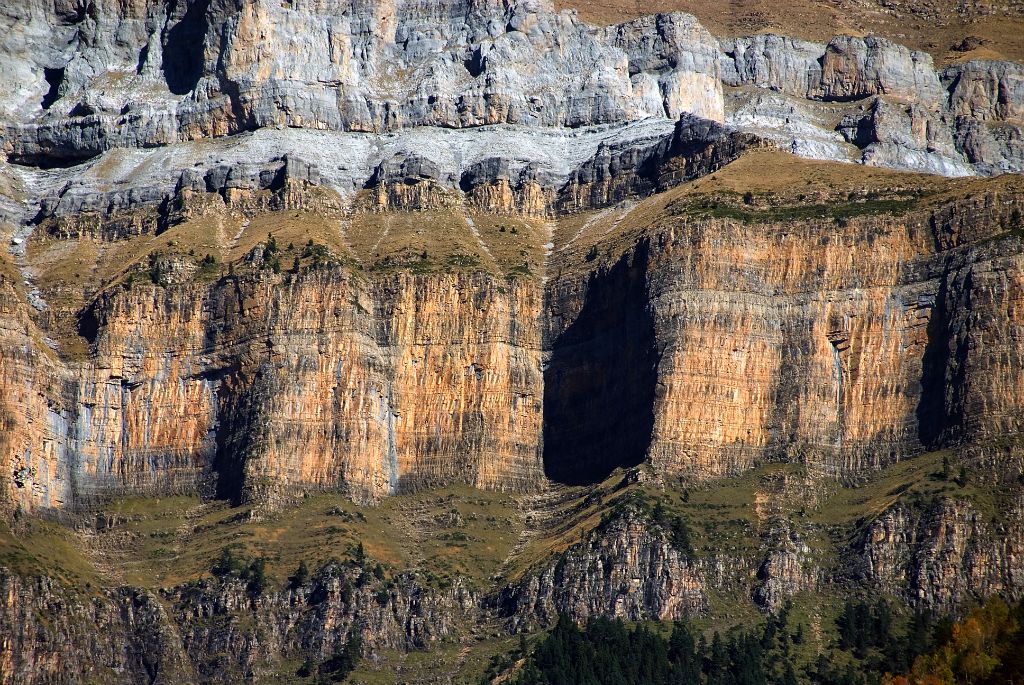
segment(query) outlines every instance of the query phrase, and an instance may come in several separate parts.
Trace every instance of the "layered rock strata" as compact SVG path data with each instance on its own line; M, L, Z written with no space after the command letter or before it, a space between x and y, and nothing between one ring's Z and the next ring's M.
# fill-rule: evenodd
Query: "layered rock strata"
M0 624L5 636L5 649L0 665L0 680L27 684L86 682L175 684L248 681L293 675L297 667L281 672L288 664L308 661L315 665L342 651L347 643L359 637L369 654L385 649L424 649L455 637L475 620L479 598L459 584L443 591L421 586L411 575L386 583L351 565L329 564L306 585L257 595L238 579L208 581L155 593L133 588L100 591L89 597L46 578L25 578L0 569ZM53 650L53 633L60 633L63 644L59 654Z
M26 475L10 492L24 506L54 507L109 492L193 491L207 487L235 500L269 495L293 485L348 490L356 499L375 498L404 487L458 481L488 488L521 490L535 484L540 473L541 377L539 370L539 290L529 281L506 282L484 275L362 277L335 271L272 279L237 277L209 286L137 287L105 294L84 314L95 340L90 360L55 373L19 354L5 355L8 407L15 428L7 437L8 472L24 471ZM39 417L18 399L24 395L43 400ZM48 372L64 386L34 389Z
M430 484L461 482L487 488L529 490L546 475L562 482L596 482L617 467L649 462L664 479L707 479L741 472L766 461L801 462L842 478L949 445L968 451L1019 435L1024 362L1018 340L1022 265L1020 237L1006 228L1021 220L1020 194L996 190L934 204L918 199L877 201L904 203L904 213L875 215L854 200L848 218L767 220L716 218L695 199L667 200L654 224L621 237L635 245L574 267L572 252L552 259L549 281L476 272L387 273L334 265L278 275L263 267L206 281L160 268L162 283L112 287L80 314L79 332L91 346L86 360L64 360L47 348L12 282L6 285L12 324L4 350L7 473L9 498L25 507L58 507L110 492L210 490L236 500L260 499L294 489L341 488L360 500ZM1016 461L1010 452L999 467L1012 480Z
M970 501L947 498L929 503L900 503L888 509L867 527L859 544L857 578L878 590L927 606L948 611L955 608L965 596L1019 595L1024 572L1024 533L1021 522L1022 503L1019 498L1004 511L984 512Z
M927 449L1019 435L1020 350L1017 318L1024 274L1019 238L1004 228L1019 220L1020 197L996 192L901 215L784 221L774 224L714 218L690 200L679 200L666 206L668 217L615 262L555 277L548 284L548 339L552 358L545 374L545 465L549 473L578 473L591 466L599 478L611 468L646 460L667 476L705 477L741 472L762 461L807 462L835 475L880 467ZM576 430L574 424L557 422L559 407L585 408L575 417L596 417L594 430ZM571 438L560 440L559 431L574 426Z
M1022 67L1018 63L975 60L937 70L930 56L876 37L837 36L826 45L769 35L716 40L691 16L678 13L646 17L598 30L544 1L437 3L324 2L315 4L260 2L245 4L192 0L188 2L92 3L87 11L66 4L22 3L0 17L4 27L3 149L12 162L45 166L74 164L119 147L152 148L277 128L357 132L380 146L389 144L389 136L423 127L453 129L512 127L527 139L544 131L626 125L651 118L673 120L683 113L733 125L770 138L802 155L958 175L1022 170ZM845 116L865 134L850 139L836 122ZM464 171L441 157L432 161L456 178ZM523 161L522 152L505 156L509 162ZM353 171L366 180L372 167ZM562 174L557 164L543 171ZM494 146L503 133L490 133ZM525 161L544 162L542 153Z

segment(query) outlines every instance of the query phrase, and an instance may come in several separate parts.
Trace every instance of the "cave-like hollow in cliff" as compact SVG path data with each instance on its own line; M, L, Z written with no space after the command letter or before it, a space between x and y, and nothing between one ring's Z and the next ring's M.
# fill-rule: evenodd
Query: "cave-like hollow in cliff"
M544 470L547 477L557 482L576 485L600 482L616 468L635 466L644 461L652 438L658 355L655 340L654 320L648 304L647 281L648 243L641 242L609 268L590 274L582 309L571 324L549 342L550 359L544 371L544 416L543 439Z

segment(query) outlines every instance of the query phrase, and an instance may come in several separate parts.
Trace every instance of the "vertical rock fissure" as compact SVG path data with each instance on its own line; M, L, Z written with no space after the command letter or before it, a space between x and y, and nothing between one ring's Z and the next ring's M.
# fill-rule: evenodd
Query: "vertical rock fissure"
M210 0L200 0L189 3L179 3L188 5L179 21L167 30L164 38L163 55L163 73L169 89L175 95L185 95L195 88L203 74L205 63L205 41L207 29L207 16ZM170 13L174 15L179 8L172 6Z
M63 83L66 71L65 67L57 68L44 68L44 79L48 85L48 89L40 104L43 109L49 109L60 97L60 88Z
M963 422L961 393L965 382L964 374L966 363L966 343L958 336L955 312L964 304L958 301L970 290L970 273L966 275L958 286L950 289L951 281L958 278L957 272L946 271L940 279L934 302L934 307L927 325L927 341L922 361L920 400L916 410L919 440L925 449L935 449L945 446L952 435L960 434Z
M636 466L645 460L652 437L658 360L653 316L649 306L647 275L649 244L643 241L610 267L591 274L586 285L583 305L574 320L548 343L550 358L544 371L543 434L543 457L545 473L553 481L574 484L598 482L616 468Z

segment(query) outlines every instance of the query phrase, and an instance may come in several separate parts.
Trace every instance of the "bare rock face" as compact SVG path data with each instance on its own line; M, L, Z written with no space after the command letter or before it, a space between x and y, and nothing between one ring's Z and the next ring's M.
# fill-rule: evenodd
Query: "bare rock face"
M758 584L754 588L753 597L756 602L770 612L777 612L797 593L817 590L820 584L821 566L813 557L811 548L807 544L785 519L778 519L766 535L773 546L768 552L757 571Z
M947 115L940 115L918 104L904 104L877 97L863 116L846 115L838 127L846 140L861 149L864 160L880 166L901 165L921 171L956 176L969 174L970 170L956 146Z
M943 72L943 81L950 83L950 109L954 115L984 122L1021 122L1024 118L1024 64L983 60L972 60L958 67L951 67Z
M1022 170L1020 131L1023 101L1019 64L976 60L937 72L929 56L879 38L839 36L824 45L769 35L716 40L693 17L677 13L642 18L598 31L543 1L430 3L357 2L283 3L262 1L238 7L231 3L193 0L186 2L93 3L88 11L38 2L23 3L0 18L5 28L2 108L8 122L2 133L3 150L13 162L45 166L76 164L118 147L154 148L254 131L283 128L380 134L432 127L461 130L502 125L527 131L629 124L652 118L675 120L683 113L760 132L767 128L796 153L831 160L856 155L829 121L804 113L810 103L842 104L875 96L928 113L933 139L953 140L952 149L932 147L930 139L860 156L862 163L958 175ZM766 91L776 93L792 110L783 122L749 104ZM1001 124L981 141L962 132L977 124ZM902 122L878 120L882 138L901 136ZM723 87L742 89L733 105L724 96ZM441 163L445 176L458 177L464 170Z
M237 499L264 499L293 486L345 489L358 499L374 499L402 488L460 481L487 488L526 490L540 475L540 376L537 368L539 292L529 283L501 287L487 276L421 277L405 274L381 279L369 287L347 275L322 273L279 284L240 280L208 291L176 286L155 293L143 288L121 293L97 305L97 355L77 393L82 412L74 418L76 488L81 497L93 491L198 488L212 473L220 494ZM149 330L165 331L155 340Z
M596 29L542 0L391 1L29 0L0 10L0 233L10 249L0 262L0 520L34 513L67 516L111 496L199 494L272 509L316 490L339 492L360 503L437 485L532 493L552 484L594 486L617 469L642 468L645 486L703 488L768 464L806 472L777 491L853 482L931 450L951 448L1003 495L1018 493L1024 409L1024 188L1006 178L939 187L916 176L876 193L754 197L761 170L713 196L679 184L717 174L746 153L776 146L802 156L958 176L1024 171L1024 77L1018 64L975 60L937 72L930 57L879 38L838 37L825 45L765 34L718 41L688 14L666 14ZM742 543L693 549L680 533L640 508L617 510L485 597L459 578L440 589L410 571L385 582L352 564L328 563L308 586L257 592L237 579L205 581L150 592L129 588L82 593L0 568L0 680L192 683L272 677L280 664L312 654L324 659L360 633L369 650L409 650L458 639L469 624L531 629L565 614L665 620L706 613L724 593L777 612L793 597L857 586L899 596L915 606L949 609L994 592L1018 597L1024 582L1020 501L992 512L965 498L895 503L838 542L787 507L820 504L817 490L776 504L758 490L753 521L730 519ZM269 227L322 219L339 253L282 271L268 242L235 249L252 221ZM486 261L464 255L428 270L425 243L455 242L455 222ZM194 243L234 257L223 266L174 246L176 228L203 233ZM381 244L398 218L407 234L392 254ZM367 226L363 256L348 242L357 221ZM53 648L54 634L79 647L64 659ZM529 237L506 241L513 218ZM103 256L117 267L93 279Z
M930 608L948 610L957 605L965 595L984 596L997 593L1013 593L1022 579L1022 533L1019 500L1006 514L1006 518L998 521L989 520L967 501L944 499L912 508L900 504L888 510L867 528L860 546L860 573L862 578L881 590Z
M0 675L14 682L38 684L101 681L112 683L163 683L230 682L279 674L283 660L314 656L318 662L328 658L358 635L368 653L384 649L424 649L440 641L454 639L461 628L471 623L478 611L479 597L458 582L444 592L424 586L408 575L386 584L362 569L342 564L327 564L304 586L259 594L238 578L208 580L155 593L131 588L105 591L88 598L47 578L28 579L0 569L0 624L11 648L0 663ZM59 656L52 651L51 631L59 632L64 643Z
M196 2L123 8L97 8L101 22L83 18L79 33L92 39L87 47L72 42L45 53L17 52L14 73L33 72L30 82L46 105L33 123L11 131L8 154L24 161L91 156L117 145L150 146L275 126L377 132L423 126L470 127L498 124L577 127L689 112L719 121L723 116L716 41L691 16L675 15L639 20L603 35L595 33L568 14L555 15L545 2L406 5L334 2L309 7L261 1L239 9L227 3ZM126 89L98 91L100 81L115 71L130 72ZM64 36L54 31L48 38L59 47ZM27 43L42 37L26 33L18 37ZM46 7L25 8L45 18ZM107 64L107 74L96 73L100 64ZM108 44L116 32L118 46Z
M833 38L826 48L821 67L821 81L816 92L821 98L836 100L853 100L883 94L937 104L943 95L930 55L922 52L912 52L907 48L873 36L863 39L845 36Z
M264 500L311 489L342 489L358 500L373 500L396 491L452 482L517 491L534 489L546 475L561 482L596 483L616 468L648 462L665 479L710 479L740 473L763 461L803 462L842 478L877 469L927 450L989 443L1020 432L1021 353L1017 342L1021 263L1019 239L1011 230L1024 210L1017 194L994 191L914 209L916 195L881 202L906 206L904 213L873 215L851 200L849 217L762 222L709 217L709 210L684 197L666 205L666 220L621 254L582 270L554 265L548 281L486 273L366 272L338 266L294 274L259 271L197 283L195 261L154 258L141 285L108 289L80 313L48 311L46 318L72 317L91 347L85 360L63 361L33 338L27 303L11 289L5 349L6 474L22 474L6 484L12 500L26 508L57 508L107 493L213 491L235 500ZM592 178L611 181L598 195L605 203L689 168L730 157L736 137L700 138L696 150L664 161L663 173L641 178L598 170ZM240 188L259 179L229 170L210 182L242 207L263 197L255 210L320 194L285 183L267 195ZM406 159L394 184L392 201L463 201L457 191L413 196L431 166ZM183 194L167 212L200 212L204 197L226 206L218 193ZM124 222L95 223L94 242ZM290 162L298 176L315 177L309 167Z
M629 466L646 459L667 476L703 477L741 472L760 460L804 460L837 474L878 467L948 440L987 439L1021 430L1014 416L1017 348L1012 331L1020 325L1005 316L1018 296L1019 254L1017 248L984 241L968 248L965 230L996 236L1011 219L1016 200L993 195L910 215L894 223L888 218L860 217L830 225L826 240L817 221L777 226L701 218L701 210L681 200L673 211L688 218L641 242L618 262L595 274L567 275L549 281L549 337L552 353L546 377L546 419L557 418L557 407L633 406L637 424L623 422L614 430L600 423L577 434L594 438L612 464ZM560 441L557 419L546 427L545 456L548 472L601 462L581 456L594 452L587 437ZM938 391L963 374L979 374L960 392ZM605 359L600 368L619 370L604 379L588 374L588 360ZM601 316L605 310L633 312L611 327ZM614 338L617 330L629 331L629 346ZM858 243L856 259L848 250ZM872 236L865 243L853 235Z
M701 570L693 559L688 559L686 551L675 546L667 533L633 512L613 518L592 534L591 538L569 549L550 567L530 576L520 585L506 588L499 599L500 611L510 617L512 628L525 628L538 620L542 625L552 623L561 612L576 621L599 615L613 616L632 621L645 619L676 620L702 613L707 606L706 584Z

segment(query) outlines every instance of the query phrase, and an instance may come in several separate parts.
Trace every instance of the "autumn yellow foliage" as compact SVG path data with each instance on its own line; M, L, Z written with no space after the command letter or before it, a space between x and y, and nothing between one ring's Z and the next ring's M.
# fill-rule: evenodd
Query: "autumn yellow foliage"
M885 685L1024 685L1024 602L1012 609L1000 598L992 597L982 606L975 609L966 617L950 626L947 634L940 637L938 645L930 652L915 659L910 675L888 675L882 680Z

